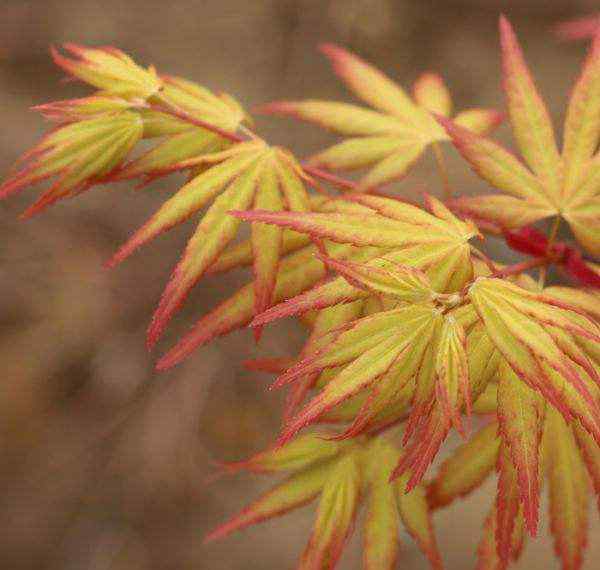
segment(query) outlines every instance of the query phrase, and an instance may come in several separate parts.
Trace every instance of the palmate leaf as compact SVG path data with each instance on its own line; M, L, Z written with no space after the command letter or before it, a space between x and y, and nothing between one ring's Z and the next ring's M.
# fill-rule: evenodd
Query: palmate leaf
M439 451L451 428L451 418L434 399L435 377L434 365L426 366L427 360L424 360L418 380L418 388L412 404L412 410L406 426L405 442L412 438L405 449L403 457L394 472L395 477L408 471L412 473L407 485L411 488L420 482ZM498 351L485 332L481 323L476 322L468 326L464 325L467 331L466 338L466 350L470 393L473 402L477 403L479 397L484 394L490 381L495 377L500 360ZM463 393L459 392L456 407L461 408L464 404ZM460 321L458 311L455 311L455 318Z
M191 239L163 295L148 332L148 342L152 346L159 337L164 327L181 304L191 289L235 237L240 223L238 219L228 215L228 211L250 208L254 206L279 210L290 204L305 211L310 208L307 192L300 178L300 170L294 159L283 150L272 148L261 141L238 144L225 151L196 158L195 163L216 164L192 179L161 207L155 215L119 250L109 264L113 265L125 259L137 248L159 234L186 220L214 199ZM254 261L255 285L254 307L256 312L261 312L271 305L281 250L282 231L277 227L254 223L251 242Z
M357 184L360 191L367 191L404 176L431 143L448 139L433 118L434 113L449 117L452 110L451 96L443 81L437 74L425 73L415 82L412 98L398 85L378 70L355 55L337 46L326 44L321 49L330 60L337 74L357 97L375 109L371 110L352 104L315 100L274 102L262 108L265 112L291 116L312 122L348 138L310 158L311 165L331 170L369 169ZM489 109L471 109L458 114L454 121L481 134L489 132L501 122L501 114Z
M386 408L394 411L390 419L407 420L406 439L415 435L393 476L413 473L407 483L409 489L418 484L449 431L453 419L458 417L464 406L469 412L468 399L476 400L485 389L497 366L496 351L492 343L481 344L481 329L470 325L463 340L460 311L450 311L447 316L432 305L418 304L372 314L349 323L340 330L334 329L324 335L320 349L304 358L279 377L276 386L302 381L318 372L332 370L322 387L316 384L320 391L296 416L287 421L279 441L285 443L304 427L317 421L365 391L358 408L350 407L345 418L351 425L336 438L355 437L382 422ZM409 406L412 397L412 412Z
M335 568L350 533L359 508L364 503L366 513L363 524L363 567L367 570L393 570L399 551L399 532L402 524L429 560L432 568L441 569L441 560L438 552L424 489L419 487L407 494L402 480L389 484L389 474L401 453L384 438L339 443L304 435L280 448L264 452L245 462L234 464L234 468L262 469L262 465L269 465L269 471L284 472L292 470L287 479L244 509L241 513L208 535L206 540L211 541L248 526L278 516L318 498L317 515L311 536L298 565L299 570ZM310 460L300 452L306 449L313 449L318 440L322 449Z
M538 392L569 421L577 417L596 440L600 441L600 414L599 405L595 395L598 389L598 374L592 362L594 357L593 347L600 339L598 325L591 319L578 312L577 308L554 301L549 297L527 291L506 281L498 279L480 278L470 288L469 297L483 322L488 335L518 377L532 389Z
M143 122L138 114L126 110L98 117L93 117L61 126L51 132L24 158L29 164L17 172L0 187L0 198L5 198L28 186L51 178L55 179L52 185L42 195L24 214L25 218L37 213L59 200L83 192L93 185L106 179L123 161L141 138L143 133Z
M451 292L460 290L472 277L473 271L468 240L479 233L472 224L459 221L435 199L431 198L428 204L438 215L432 215L417 207L394 199L377 196L358 195L341 202L360 209L327 213L277 213L256 211L246 212L233 212L236 216L249 221L269 223L307 234L314 238L367 247L381 248L392 251L376 260L378 251L373 249L365 271L375 270L379 274L395 264L417 269L426 274L435 292ZM303 295L271 309L255 319L254 326L261 326L275 319L354 300L365 296L364 288L357 288L342 276L317 287ZM423 293L412 293L414 300ZM403 270L414 273L413 269Z
M484 196L459 198L453 203L454 208L478 219L494 222L504 229L517 228L551 216L560 216L568 222L576 238L590 253L597 255L600 251L600 159L597 153L600 136L600 36L595 40L571 95L565 122L562 154L558 149L549 115L532 79L514 32L506 19L502 18L500 24L504 81L511 125L523 162L495 143L446 120L440 119L459 151L477 173L493 186L510 196Z
M254 323L262 325L277 317L320 308L323 314L335 314L345 307L349 308L341 321L325 319L326 326L318 328L317 345L310 343L302 352L300 361L279 377L275 385L298 384L297 394L303 399L311 387L321 390L293 419L286 413L286 425L280 441L285 442L306 425L319 421L343 421L351 423L337 438L355 437L386 422L407 419L407 440L422 425L397 471L398 476L409 469L414 473L408 484L412 487L419 482L447 434L452 420L484 391L498 364L499 353L487 336L472 305L464 305L448 313L447 318L433 305L427 303L427 299L455 302L453 296L432 292L425 275L382 258L374 258L375 265L326 259L329 265L340 270L341 276L255 318ZM372 314L359 319L360 311L367 309L374 294L385 300ZM420 301L421 305L407 305L386 311L385 304L407 301ZM438 403L434 412L431 407L437 398ZM408 407L412 397L412 413Z
M255 282L246 285L201 318L187 335L158 361L157 368L161 371L171 367L190 355L195 349L218 337L240 328L249 323L254 315L254 296ZM322 246L306 245L302 240L295 245L289 244L292 251L283 258L278 271L273 299L277 302L292 298L312 287L326 275L325 264L315 255L323 250ZM346 244L337 244L326 240L321 244L329 256L337 259L349 257L357 261L361 261L374 255L375 250L368 248L355 248ZM247 265L252 263L252 249L249 241L239 246L234 246L224 253L228 268L239 265ZM364 207L345 200L330 199L325 201L312 197L310 201L313 208L325 211L354 211ZM223 270L223 265L218 260L213 267ZM284 247L286 235L284 231Z
M115 48L86 48L69 44L65 48L78 58L69 59L54 51L55 61L70 74L101 90L89 97L42 105L36 108L59 125L25 156L26 166L12 175L0 188L0 197L6 197L28 186L51 178L55 179L52 185L23 215L30 216L59 200L79 193L97 184L124 178L141 177L151 178L175 170L193 170L203 166L206 153L218 154L232 144L223 134L235 131L247 115L233 98L225 94L217 96L199 85L179 78L158 76L152 68L146 70L138 66L127 56ZM125 164L136 144L143 138L157 138L161 139L153 149Z
M38 110L60 125L49 133L35 148L24 156L27 166L14 174L0 188L0 197L6 197L28 186L52 177L56 179L52 187L26 212L26 216L34 214L60 199L71 196L98 184L127 178L142 177L149 179L177 170L194 168L195 164L190 159L223 150L231 143L218 134L160 112L147 110L123 98L100 93L90 97L38 106ZM189 109L190 116L232 129L244 116L230 106L225 110L223 102L217 112L208 112L209 106ZM161 140L155 147L127 164L126 160L140 139L157 137ZM211 96L216 102L221 101L215 96ZM211 99L210 104L218 105Z
M149 139L160 138L158 144L129 163L122 165L110 178L116 180L142 177L149 179L191 166L186 161L205 154L225 149L231 142L218 133L211 131L210 126L230 134L235 132L242 122L250 120L243 108L234 98L227 94L216 95L206 88L183 78L159 75L160 89L141 99L128 100L123 93L100 92L91 97L42 105L36 108L49 118L63 122L83 119L93 115L99 115L129 108L139 114L143 122L143 137ZM92 86L98 86L92 81Z
M333 367L327 368L315 379L313 371L326 361L319 362L319 357L335 359L336 354L347 354L342 358L348 358L348 350L352 351L356 334L351 334L337 352L330 353L326 349L299 363L280 379L284 382L296 377L292 386L302 386L302 398L308 391L302 382L309 381L309 389L314 388L321 391L298 416L287 423L287 429L294 431L305 418L306 414L321 413L311 421L330 423L342 422L351 424L333 438L341 441L368 431L376 432L394 423L409 420L405 432L409 436L410 419L414 415L423 425L408 448L396 471L396 476L406 476L404 480L409 490L418 484L450 429L450 420L434 401L435 371L433 364L436 344L417 330L412 352L404 354L373 383L369 378L360 377L370 384L368 392L349 397L323 413L318 412L323 400L345 387L341 382L356 370L347 365L339 365L337 360L332 360ZM470 339L468 343L469 369L475 376L473 399L477 399L494 373L496 362L494 346L489 343L487 351L482 349L480 330L470 330ZM343 336L336 325L350 321L362 305L364 311L368 303L364 301L356 301L350 304L334 306L319 313L327 316L330 326L321 327L320 347L329 347L337 335ZM375 336L368 344L377 347L379 338ZM389 318L385 313L375 312L371 316ZM311 354L308 344L301 354ZM331 316L336 314L343 320L331 320ZM285 430L281 440L289 436ZM462 394L459 406L463 405Z
M600 447L576 419L567 423L561 414L549 405L544 414L535 409L540 405L534 402L533 409L525 407L536 396L529 388L528 403L523 397L513 398L511 416L507 418L506 403L509 399L505 389L500 386L498 403L500 420L489 424L456 450L442 465L428 488L429 503L432 508L444 506L456 498L465 496L480 486L491 472L497 456L498 490L496 502L487 520L479 550L478 568L482 570L503 569L519 556L523 545L523 529L535 530L527 522L527 511L530 507L532 492L523 492L524 483L531 481L539 491L540 483L537 479L545 474L548 481L551 529L554 536L556 553L565 569L580 569L587 540L589 483L591 478L596 496L600 498L598 479L600 460ZM504 363L500 368L500 384L510 380L513 391L519 381ZM533 465L529 470L525 469L525 462ZM532 477L524 477L530 471Z
M179 342L158 361L157 370L165 370L172 367L191 355L195 349L208 343L218 337L229 333L250 323L254 316L254 300L255 282L253 281L245 285L198 320L189 333L182 338ZM298 295L311 287L326 275L325 265L315 256L318 251L316 246L308 245L284 257L279 265L273 297L275 302ZM347 245L326 244L329 254L342 257L347 256L352 252L352 247Z
M329 367L347 364L304 409L288 422L280 439L281 443L291 439L299 430L315 421L324 413L356 394L368 388L394 369L403 372L395 379L397 391L416 373L426 348L437 327L438 317L432 307L415 305L409 307L375 314L356 321L345 331L338 334L319 352L301 361L278 379L276 385L284 385L314 371L319 371Z
M53 48L52 53L54 61L69 74L91 85L105 93L131 99L146 99L158 92L162 86L162 82L152 66L147 70L137 65L131 58L121 51L113 47L90 48L73 44L65 44L64 48L76 59L71 59L63 55L57 50Z
M182 78L162 75L163 87L159 95L151 98L147 107L139 110L144 120L146 138L161 137L158 144L120 169L114 178L119 180L143 177L150 180L159 176L194 165L194 158L229 147L231 142L211 130L192 124L196 121L216 127L228 133L234 133L243 122L248 122L249 118L239 103L228 94L217 95L202 86Z

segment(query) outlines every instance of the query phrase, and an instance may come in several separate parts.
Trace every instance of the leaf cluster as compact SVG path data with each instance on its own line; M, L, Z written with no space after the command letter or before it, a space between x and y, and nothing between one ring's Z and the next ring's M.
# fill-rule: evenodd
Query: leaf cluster
M258 341L262 328L284 317L296 317L306 326L308 338L298 354L249 361L250 368L277 374L273 387L287 389L282 431L275 446L243 462L222 465L225 472L249 471L286 476L281 482L207 537L209 541L317 501L316 521L298 568L334 568L361 508L366 510L362 531L365 569L393 569L398 557L398 532L403 525L435 569L443 566L433 532L432 513L479 487L494 471L497 475L497 493L486 521L478 552L479 569L504 569L521 554L526 534L537 535L542 484L547 480L552 534L563 569L580 568L587 539L587 515L591 490L600 497L600 270L587 256L600 254L600 36L596 36L568 104L561 150L547 112L509 22L500 19L503 75L510 123L520 157L486 137L504 116L497 111L478 107L454 115L450 92L438 74L422 74L410 94L373 66L340 47L325 45L322 50L350 91L370 107L312 99L268 104L262 111L299 118L336 132L344 139L302 162L287 150L271 145L251 130L252 118L232 96L140 66L118 49L65 46L71 57L53 51L57 65L95 90L89 97L40 105L37 110L56 124L0 188L2 198L45 180L51 185L23 215L31 216L62 199L77 195L97 185L136 179L141 185L178 171L187 179L107 263L118 264L147 242L194 217L198 222L159 302L148 331L148 346L153 346L199 279L240 267L252 267L253 279L203 317L156 363L159 371L172 367L215 338L250 324ZM382 191L380 187L403 178L427 148L432 148L442 171L445 199L423 194L423 207ZM500 193L453 197L439 144L451 142L475 173ZM485 235L500 237L528 258L509 267L492 260L479 248ZM465 440L432 474L431 465L453 429ZM565 272L573 284L545 286L548 266ZM573 240L558 241L559 224L566 222ZM354 181L340 177L337 171L362 171ZM250 239L238 238L243 222L250 223ZM552 229L544 234L540 222L550 219ZM138 151L141 141L151 141L150 150ZM527 272L540 267L538 280Z

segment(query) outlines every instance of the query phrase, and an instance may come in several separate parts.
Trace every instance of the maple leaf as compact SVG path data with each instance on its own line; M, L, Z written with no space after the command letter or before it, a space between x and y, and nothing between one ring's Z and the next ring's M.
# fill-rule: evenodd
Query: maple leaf
M111 266L125 259L140 246L164 231L186 220L213 200L192 237L165 290L148 332L148 345L153 345L172 316L182 303L191 289L235 237L240 223L239 219L228 215L228 211L255 207L276 211L289 207L293 211L310 210L308 195L302 181L302 172L292 156L282 149L270 147L261 141L252 141L237 144L222 152L205 155L192 159L195 164L215 164L192 179L161 206L154 216L118 251L110 262ZM254 312L262 312L272 303L282 243L282 229L257 222L252 228L252 250L256 280L254 284Z
M597 294L564 288L549 288L547 294L532 293L505 280L480 278L470 287L468 295L473 304L461 307L468 317L463 323L467 334L467 357L470 384L476 406L480 394L488 393L497 399L503 434L515 443L509 455L515 463L517 489L524 502L523 508L530 530L535 531L537 518L537 499L539 486L535 477L539 464L536 452L539 445L543 412L535 391L562 413L568 423L578 421L598 442L598 362L598 330L594 315L597 310ZM448 433L450 422L440 410L421 408L415 398L412 412L421 418L421 426L417 429L412 443L406 448L403 462L396 470L400 473L410 465L415 482L423 475ZM500 363L505 360L511 366L501 366L504 375L512 374L510 383L505 379L500 387L488 390L488 383L497 373ZM496 399L480 403L482 412L492 413L496 412ZM496 290L491 296L476 290L482 287ZM473 325L469 309L474 309L479 317Z
M468 241L472 237L478 235L478 231L472 224L461 222L436 199L429 197L428 204L433 214L396 199L370 195L355 195L343 201L347 204L359 206L356 210L310 213L232 212L237 216L248 221L262 221L307 234L314 238L361 247L374 247L371 258L386 250L391 252L378 260L374 259L369 266L394 263L419 269L428 277L432 289L439 292L452 292L460 290L472 276L473 272ZM364 291L355 287L342 276L317 287L300 297L288 300L285 304L273 308L258 317L253 324L260 327L272 320L353 300L364 295Z
M54 62L71 75L99 89L104 93L123 97L129 99L145 99L159 92L163 83L152 66L146 70L138 65L128 56L119 49L112 47L91 48L68 43L63 46L76 59L71 59L63 55L56 49L51 49Z
M525 505L519 487L519 469L511 458L514 452L510 440L496 422L492 422L457 449L442 464L437 475L428 487L428 497L431 508L443 507L458 497L466 496L481 485L493 471L495 464L499 475L497 499L487 519L479 549L478 570L502 570L519 557L523 547L526 524ZM555 542L555 549L564 569L576 569L582 567L583 553L587 542L589 479L593 482L596 495L600 498L599 478L600 448L577 420L569 425L557 411L549 406L541 423L535 430L537 439L539 429L543 430L542 443L535 451L541 475L545 473L548 481L551 529Z
M149 180L174 171L192 167L195 161L185 162L191 159L213 152L226 149L231 143L226 137L219 134L219 129L224 135L235 132L239 126L251 120L239 103L228 94L215 94L203 86L182 78L170 76L161 76L163 87L158 95L151 97L147 105L142 107L139 111L144 120L146 138L160 137L160 143L121 168L114 176L115 180L143 177Z
M160 77L152 68L147 71L137 65L127 56L115 48L85 48L68 44L67 48L80 58L72 61L54 50L55 61L70 74L101 90L88 97L39 105L34 108L59 125L23 158L28 164L9 178L0 188L0 198L4 198L28 186L50 178L57 180L24 215L28 217L61 199L78 194L96 184L127 178L144 177L148 180L175 170L194 169L195 164L185 162L190 159L227 148L232 143L225 135L234 131L248 117L240 105L229 95L214 95L209 90L189 81L168 76ZM156 146L127 164L127 159L139 140L161 138Z
M424 417L435 417L440 426L438 445L417 453L414 447L408 450L403 462L394 473L398 477L410 469L413 475L407 483L410 489L418 483L448 432L451 422L463 429L457 418L463 405L468 405L472 394L474 401L483 392L494 371L494 347L489 343L487 352L481 348L478 328L472 328L465 340L449 345L448 329L462 331L461 318L455 311L445 318L433 305L421 304L376 312L351 322L349 314L344 328L332 328L321 336L320 348L303 358L278 379L277 386L293 382L302 382L316 374L324 380L311 383L320 391L296 416L288 420L279 442L287 441L306 425L327 418L334 408L355 402L360 405L348 407L349 414L340 416L351 425L336 437L343 439L356 436L368 430L372 431L399 420L408 420L405 440ZM420 432L414 438L417 445L433 442ZM472 382L469 377L469 371L477 374ZM322 376L330 369L330 376ZM355 399L366 391L366 396Z
M404 481L399 480L389 484L389 473L401 454L390 442L383 438L345 442L328 441L310 434L299 437L283 446L261 453L247 461L233 464L233 470L244 469L256 472L289 473L287 479L249 505L238 515L208 535L206 541L214 540L246 527L286 513L318 498L317 516L310 538L298 565L300 569L334 568L351 533L354 520L361 505L366 509L363 525L363 567L367 570L393 570L398 556L399 532L402 525L427 557L432 568L441 569L441 561L437 548L424 488L418 487L407 494Z
M345 365L307 405L304 409L288 422L281 437L280 442L286 442L301 429L317 420L321 415L355 395L376 385L371 398L367 399L365 410L361 410L356 419L362 423L362 418L376 402L377 390L385 390L386 383L391 383L392 394L396 393L416 375L426 350L441 323L433 305L413 305L364 317L351 323L341 332L330 334L330 339L321 351L307 357L294 366L278 379L276 386L281 386L294 381L306 375L329 368Z
M533 390L541 394L548 402L562 413L567 421L577 417L600 443L600 407L594 396L598 385L597 352L594 348L600 339L598 326L593 320L573 305L567 305L542 294L531 292L504 280L492 278L479 278L470 288L468 295L485 326L486 333L518 377Z
M143 135L143 122L138 114L126 110L118 113L89 118L60 126L51 132L31 151L23 158L30 163L10 178L0 187L0 198L5 198L28 186L52 178L56 178L53 183L32 206L25 211L24 217L32 216L59 200L79 194L97 183L104 181L124 160Z
M316 351L304 350L300 361L278 379L276 386L299 382L303 387L297 391L303 396L314 379L331 371L321 390L297 416L288 421L280 441L285 442L306 425L335 414L334 408L347 406L349 414L342 416L352 424L338 438L354 437L378 424L387 409L394 409L392 417L398 419L407 413L407 403L414 391L414 411L409 419L411 433L437 398L441 423L453 422L461 430L460 415L463 405L470 407L472 386L468 378L469 367L475 371L476 397L482 392L493 371L495 349L491 342L481 351L480 328L473 329L473 348L469 348L463 325L470 329L479 319L468 304L444 315L436 306L451 308L460 298L444 291L459 291L473 276L468 239L477 232L471 225L461 222L440 203L430 197L428 204L437 217L399 201L378 196L361 196L350 199L371 208L371 213L300 214L296 215L257 212L235 213L245 219L274 223L298 231L305 231L319 239L332 239L366 247L386 247L391 251L381 257L373 253L366 263L323 258L326 264L340 275L254 318L253 325L261 326L275 319L317 309L336 308L343 304L367 303L374 295L383 301L372 314L346 321L343 327L320 330L321 340ZM438 449L432 449L418 458L419 466L409 484L414 487ZM414 452L406 453L407 463L395 474L400 475L417 459ZM429 277L444 277L436 280L442 292L434 290ZM439 445L447 435L448 425L440 432ZM448 280L448 272L458 278Z
M415 82L412 98L397 84L371 65L342 48L326 43L321 49L332 63L336 73L356 96L376 110L370 110L353 104L316 100L275 102L263 107L263 111L276 114L289 115L311 122L349 138L313 156L309 161L309 165L330 170L352 170L369 168L368 172L359 181L357 190L367 191L404 176L429 145L446 140L447 136L433 118L433 114L450 116L452 109L451 96L441 77L433 73L425 73ZM455 118L456 123L481 134L489 132L501 122L502 116L492 109L469 109L458 114Z
M243 327L250 323L255 315L254 307L255 303L254 291L256 287L255 280L243 286L205 315L201 317L187 334L158 361L156 366L158 370L165 370L174 366L192 354L194 350L221 336ZM282 258L277 272L273 298L276 303L299 294L313 286L326 275L326 268L316 255L319 250L315 245L306 245ZM352 249L349 245L327 244L329 255L342 257L348 255Z
M427 380L420 383L421 389L416 391L411 410L405 430L404 442L412 439L405 448L403 458L394 471L394 477L409 471L413 474L408 482L409 488L419 483L434 459L451 428L451 419L444 412L440 405L433 401L433 373L424 365L422 378ZM494 379L501 359L498 351L486 333L481 322L463 322L463 326L467 332L466 347L470 396L476 408L480 397L488 392L489 383ZM460 393L457 408L467 403L462 399L464 394ZM470 313L469 306L462 306L459 311ZM495 401L491 411L496 412ZM482 413L489 413L485 408ZM456 317L461 314L457 310Z
M508 196L495 195L457 198L452 204L456 210L482 220L496 223L505 229L515 229L548 217L557 216L566 220L578 241L593 255L600 253L599 227L600 221L600 156L597 151L600 135L600 35L594 42L571 96L566 115L562 153L559 152L549 114L529 72L517 39L508 21L502 16L500 23L504 84L512 129L523 160L516 157L496 143L443 118L439 118L455 145L477 174Z

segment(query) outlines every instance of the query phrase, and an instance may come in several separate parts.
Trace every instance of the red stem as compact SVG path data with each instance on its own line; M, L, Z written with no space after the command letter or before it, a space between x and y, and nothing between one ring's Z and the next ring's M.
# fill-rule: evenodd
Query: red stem
M248 140L248 139L236 133L224 130L212 124L197 118L180 109L171 106L153 105L149 105L149 108L167 114L196 126L200 127L215 133L233 142L239 143ZM343 190L358 191L358 185L351 181L322 170L318 168L302 164L303 170L308 174L321 179Z
M215 133L233 142L243 142L247 139L233 132L227 131L207 122L192 116L184 111L170 107L165 107L158 105L150 105L149 107L154 110L160 112L173 116L181 120Z
M492 274L492 277L504 277L512 275L516 275L533 268L545 266L552 262L548 257L538 257L505 267Z
M328 172L315 167L303 164L302 167L304 171L308 174L326 181L343 190L358 191L359 189L357 184L349 180L340 177Z

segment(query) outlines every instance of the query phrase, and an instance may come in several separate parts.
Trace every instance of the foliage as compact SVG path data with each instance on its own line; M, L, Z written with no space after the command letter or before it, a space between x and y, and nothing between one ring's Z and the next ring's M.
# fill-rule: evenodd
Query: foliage
M503 117L499 112L479 107L452 115L451 95L439 76L428 72L416 81L412 96L374 67L339 47L327 45L322 48L349 89L372 108L315 99L267 104L262 111L293 116L335 131L345 139L302 163L288 150L270 145L250 129L253 120L235 99L186 80L141 67L118 49L64 46L72 57L52 52L59 67L96 89L89 97L38 106L38 110L57 125L23 159L25 163L0 188L2 198L52 178L49 188L23 214L28 218L60 200L114 181L137 179L141 185L175 172L185 172L187 180L107 263L113 267L156 236L197 215L199 222L163 294L147 334L151 347L201 277L251 265L254 279L208 313L156 364L159 371L173 366L213 339L250 324L258 341L262 327L284 317L299 317L309 330L299 355L251 361L249 367L278 374L274 387L288 387L282 432L274 447L243 462L223 465L224 472L246 471L287 475L284 480L207 537L207 541L288 512L318 498L316 522L298 567L308 569L335 567L361 506L367 510L363 523L364 568L391 569L397 564L399 527L404 526L435 569L443 566L433 532L432 513L476 489L495 471L499 487L485 524L478 552L479 569L503 569L519 557L527 534L537 535L542 481L547 480L552 535L563 569L580 568L586 543L589 490L600 496L600 270L587 256L600 254L600 35L594 41L567 108L562 149L558 149L552 125L509 22L501 18L500 33L508 116L521 159L486 136ZM424 195L424 208L380 191L382 186L403 177L428 147L432 148L441 171L445 199ZM439 144L450 141L477 175L502 194L453 197ZM505 267L479 249L485 233L503 239L509 247L529 257ZM429 469L452 429L465 439L428 479ZM556 268L572 281L571 286L545 284L548 268ZM565 221L576 242L557 240L561 220ZM251 225L249 240L235 240L244 220ZM333 173L346 170L364 171L355 182ZM151 149L135 152L139 142L148 140ZM526 273L539 267L539 280Z

